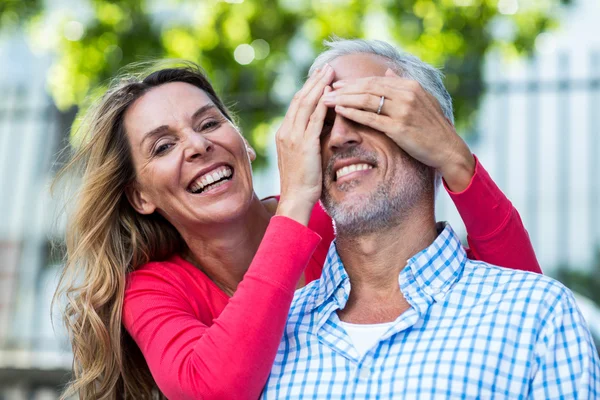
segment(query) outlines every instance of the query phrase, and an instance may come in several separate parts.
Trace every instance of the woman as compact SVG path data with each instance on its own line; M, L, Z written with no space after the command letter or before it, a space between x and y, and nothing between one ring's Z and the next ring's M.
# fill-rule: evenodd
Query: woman
M82 126L89 136L65 171L82 165L83 177L76 207L67 230L67 260L60 287L69 300L65 314L74 352L75 378L66 393L78 393L81 398L150 398L157 388L169 398L257 398L267 378L283 329L293 293L305 269L304 282L317 279L333 234L331 220L316 203L320 196L322 174L319 159L319 137L327 111L321 98L330 88L334 73L329 67L315 73L294 98L277 138L282 192L280 198L258 199L253 190L250 164L255 156L207 79L191 64L181 68L159 70L140 79L124 80L108 91L88 114ZM538 265L517 212L494 184L480 165L476 165L473 177L450 188L464 193L452 194L466 222L472 248L471 257L515 268L518 253L519 265ZM455 152L473 158L462 140L455 140Z

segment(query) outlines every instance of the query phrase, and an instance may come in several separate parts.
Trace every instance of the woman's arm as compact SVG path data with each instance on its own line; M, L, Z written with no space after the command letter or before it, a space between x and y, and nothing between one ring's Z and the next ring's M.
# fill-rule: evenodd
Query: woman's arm
M518 212L501 190L497 186L474 155L475 167L474 173L465 189L459 192L453 192L445 180L444 185L457 208L465 224L468 235L467 239L470 247L467 251L470 258L509 268L542 273L527 232L524 227Z
M211 326L202 323L187 300L195 294L188 293L183 283L177 288L162 274L143 280L139 275L134 277L126 294L124 305L124 324L140 348L160 389L171 399L257 399L267 379L281 338L296 285L320 240L319 236L307 227L315 205L321 194L322 176L320 157L320 134L328 108L319 100L333 78L333 70L329 67L312 75L296 95L277 134L278 161L282 191L276 217L272 218L257 253L233 296Z
M298 279L320 240L319 236L306 227L286 217L273 217L257 253L243 280L223 311L210 327L201 322L187 299L194 294L186 291L187 286L174 274L142 269L132 274L125 294L123 320L125 326L140 348L161 391L170 399L257 399L267 379L282 335L290 305Z

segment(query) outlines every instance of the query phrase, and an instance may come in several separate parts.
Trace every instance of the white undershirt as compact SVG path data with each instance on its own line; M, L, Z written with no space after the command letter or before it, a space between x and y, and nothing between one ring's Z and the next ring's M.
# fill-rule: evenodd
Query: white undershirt
M383 323L379 324L356 324L340 321L340 325L345 330L361 357L378 342L381 337L389 328L394 322Z

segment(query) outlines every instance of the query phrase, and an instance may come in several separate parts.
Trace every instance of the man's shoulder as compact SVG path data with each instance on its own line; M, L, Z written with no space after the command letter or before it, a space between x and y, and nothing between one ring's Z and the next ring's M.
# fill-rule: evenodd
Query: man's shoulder
M468 259L464 267L464 271L461 280L465 279L470 280L479 280L487 283L494 282L495 285L513 287L511 286L520 287L526 283L530 285L553 288L556 290L568 290L562 283L546 275L528 271L507 268L491 264L481 261Z
M519 304L531 306L536 305L543 306L550 311L560 302L569 301L573 296L572 292L560 282L543 274L506 268L479 261L468 260L464 268L463 273L450 292L460 292L465 298L475 300L492 300L502 301L506 306Z

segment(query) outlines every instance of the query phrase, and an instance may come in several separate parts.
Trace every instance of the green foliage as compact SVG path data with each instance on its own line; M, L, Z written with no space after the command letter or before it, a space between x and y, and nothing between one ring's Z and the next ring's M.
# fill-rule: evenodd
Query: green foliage
M530 52L539 33L556 25L552 16L555 8L568 0L362 0L205 0L175 0L155 2L152 10L146 0L91 0L91 18L77 22L75 14L66 17L63 25L64 33L56 46L58 57L49 75L49 88L58 106L64 109L80 104L92 88L105 84L124 65L133 61L158 57L181 58L199 62L240 117L242 128L263 159L267 142L265 135L275 118L285 112L285 103L300 86L313 56L321 47L322 40L334 35L345 37L391 38L404 49L443 69L446 75L446 83L454 99L459 130L468 133L482 90L482 61L489 50L497 48L509 54L522 54ZM256 56L247 66L236 62L234 54L240 45L252 45ZM14 1L0 0L3 6L39 9L41 0ZM496 25L503 25L510 33L497 38L491 33Z
M596 256L591 269L587 270L583 270L567 266L561 266L557 271L556 278L572 290L586 297L591 300L600 307L600 291L598 290L600 287L600 248L596 250Z
M0 0L0 26L4 29L16 27L21 22L33 17L39 13L42 5L40 0Z
M560 281L571 290L591 300L600 308L600 247L596 251L596 255L591 269L583 269L585 270L564 265L559 267L556 274L556 279ZM600 355L600 337L595 337L596 347Z

